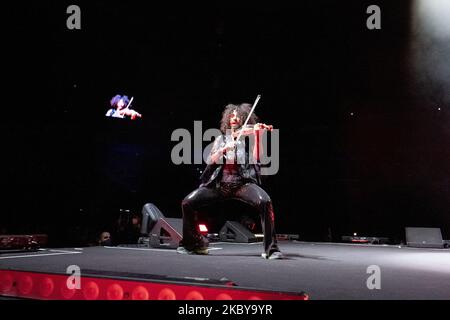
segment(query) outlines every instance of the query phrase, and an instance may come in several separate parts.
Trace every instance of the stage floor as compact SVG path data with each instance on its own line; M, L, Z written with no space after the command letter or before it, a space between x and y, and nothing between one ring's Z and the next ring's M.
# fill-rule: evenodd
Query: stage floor
M312 300L331 299L441 299L450 300L450 249L430 249L380 245L361 245L330 243L312 243L293 241L283 241L278 244L287 258L280 260L265 260L261 258L262 243L241 244L217 242L212 244L209 256L185 255L179 254L173 249L158 249L131 247L97 247L54 249L42 249L38 252L16 253L0 253L0 269L8 270L66 274L67 266L74 265L80 266L82 276L83 271L106 276L119 277L130 275L137 277L153 277L181 279L205 278L218 281L225 278L239 286L265 290L297 292L306 292ZM368 289L367 282L372 273L368 273L368 268L375 265L379 267L381 289Z

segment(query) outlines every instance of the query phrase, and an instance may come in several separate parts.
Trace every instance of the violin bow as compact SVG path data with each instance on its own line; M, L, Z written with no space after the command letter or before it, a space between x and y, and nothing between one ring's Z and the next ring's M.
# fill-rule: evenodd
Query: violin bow
M128 109L132 102L134 98L135 97L132 97L129 102L126 108L124 109Z
M249 120L256 107L256 106L259 101L261 97L261 95L258 95L253 105L251 110L248 115L246 120L243 125L242 128L244 128L246 127ZM238 135L236 141L240 141L239 140L241 136L243 131L241 130Z

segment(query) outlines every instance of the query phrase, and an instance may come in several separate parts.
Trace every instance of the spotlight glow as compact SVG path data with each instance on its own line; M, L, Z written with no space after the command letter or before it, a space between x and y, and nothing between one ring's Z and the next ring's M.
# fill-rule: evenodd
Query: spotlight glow
M418 95L426 101L439 104L446 104L450 103L450 90L448 90L450 83L450 64L448 63L450 55L450 0L415 0L412 4L411 37L410 40L410 55L409 60L411 65L409 69L411 78L415 83L415 90Z
M450 0L417 0L414 2L415 22L417 23L417 27L420 28L419 32L425 32L432 36L439 38L448 37L450 34Z

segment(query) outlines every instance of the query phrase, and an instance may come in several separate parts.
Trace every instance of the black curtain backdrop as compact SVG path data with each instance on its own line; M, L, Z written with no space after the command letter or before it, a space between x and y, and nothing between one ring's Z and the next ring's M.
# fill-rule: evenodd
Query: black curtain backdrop
M194 121L203 121L203 128L217 128L223 108L228 103L253 102L257 94L263 95L256 111L262 121L280 129L280 166L278 174L267 178L264 185L275 205L277 233L299 233L302 240L339 240L342 235L386 236L397 242L403 241L405 226L440 227L446 239L450 237L450 154L449 105L438 112L433 100L417 97L415 83L410 74L409 44L412 9L409 2L382 1L377 3L382 8L382 30L366 29L368 1L305 1L281 4L251 3L145 4L141 2L88 1L84 2L41 1L4 8L3 72L5 87L0 129L4 146L2 156L4 194L0 222L5 233L45 232L50 234L54 245L69 243L81 232L86 239L104 229L113 229L122 208L138 213L146 202L153 202L168 217L181 217L180 201L197 186L202 165L174 165L169 154L176 143L171 141L172 130L183 127L193 133ZM110 98L116 94L134 96L133 107L144 115L139 121L105 118ZM81 30L68 30L66 9L72 3L81 7ZM211 209L209 218L224 215L223 211Z

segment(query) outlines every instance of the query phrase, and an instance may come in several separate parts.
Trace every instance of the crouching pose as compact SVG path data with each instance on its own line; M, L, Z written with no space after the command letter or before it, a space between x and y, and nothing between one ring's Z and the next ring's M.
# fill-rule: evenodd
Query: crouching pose
M272 130L272 126L257 122L257 117L253 112L248 119L251 109L251 104L234 105L229 103L223 112L220 127L222 134L216 138L207 161L207 166L201 177L201 186L192 192L182 200L183 224L183 238L177 251L181 253L198 254L208 254L208 242L197 229L198 215L198 210L202 207L217 201L232 198L245 202L258 210L261 220L264 237L264 252L261 257L268 259L281 259L283 256L277 245L274 223L274 211L270 197L260 186L261 182L259 161L262 150L261 136L265 130ZM244 139L238 139L243 135L253 135L255 143L250 155L246 151ZM244 121L248 118L247 126L243 127Z

